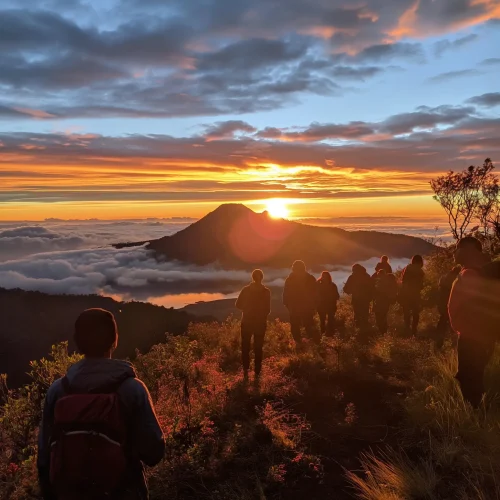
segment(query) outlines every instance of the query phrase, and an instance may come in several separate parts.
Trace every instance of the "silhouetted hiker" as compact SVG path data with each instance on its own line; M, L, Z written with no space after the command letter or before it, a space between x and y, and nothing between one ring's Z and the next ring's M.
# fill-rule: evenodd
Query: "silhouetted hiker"
M455 259L463 268L452 288L449 304L449 313L452 328L459 333L458 348L458 372L456 377L460 384L463 396L475 407L479 407L484 391L484 371L494 351L495 343L499 336L500 324L500 261L488 263L488 258L482 252L482 245L478 239L471 237L466 237L458 242L455 254Z
M241 330L241 338L242 360L245 380L248 378L248 372L250 364L250 357L251 341L253 336L254 342L254 346L255 364L254 368L256 378L260 375L262 364L264 338L267 327L267 319L270 312L271 304L271 297L270 290L261 284L265 274L259 269L255 269L252 274L252 283L244 287L240 293L235 306L242 311Z
M448 304L453 284L459 275L461 270L461 266L456 266L443 276L441 278L439 282L438 301L438 311L440 315L438 323L436 327L436 347L441 348L444 342L445 337L450 327Z
M375 272L378 273L378 271L382 269L385 270L386 274L392 274L393 272L391 265L390 265L388 256L384 255L383 255L380 260L377 264L375 268Z
M39 478L43 498L60 500L147 499L148 495L142 463L153 467L163 458L165 445L164 437L157 420L147 388L136 376L133 366L127 361L110 359L118 341L118 333L114 317L111 312L100 309L90 309L83 312L76 321L74 338L78 349L84 355L84 359L70 367L65 377L55 381L48 390L45 400L39 436L38 462Z
M375 277L374 310L377 326L380 333L385 334L388 330L388 323L387 316L391 305L395 303L397 299L398 290L398 286L396 278L392 273L388 273L383 269L379 269Z
M405 267L402 274L402 283L400 300L404 313L404 319L406 330L411 331L414 336L417 332L420 317L421 305L421 293L424 283L423 258L419 255L413 256L410 264Z
M337 286L332 280L331 274L324 270L317 282L317 308L320 319L321 333L325 334L326 332L330 334L334 332L335 328L335 316L337 309L337 302L340 298Z
M316 299L317 285L316 280L311 274L307 273L305 265L303 261L298 260L293 263L292 271L285 281L283 296L283 303L289 311L290 315L291 333L298 347L302 343L301 328L305 328L307 336L316 342L320 342L320 337L314 323L314 316L316 309Z
M373 298L373 280L367 272L365 267L359 264L354 264L352 267L352 273L349 277L343 289L344 293L351 295L355 321L358 327L364 327L368 325L369 319L369 313L370 303Z

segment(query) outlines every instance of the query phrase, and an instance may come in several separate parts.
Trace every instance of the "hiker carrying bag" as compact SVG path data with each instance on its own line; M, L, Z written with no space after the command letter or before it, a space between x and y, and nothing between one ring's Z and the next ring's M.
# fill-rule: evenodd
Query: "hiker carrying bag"
M101 387L86 393L72 391L67 377L63 377L62 384L66 394L56 402L54 414L54 428L51 439L50 479L59 499L91 498L95 499L120 498L119 492L125 481L127 472L126 441L126 423L117 392L119 387L125 378L106 387Z

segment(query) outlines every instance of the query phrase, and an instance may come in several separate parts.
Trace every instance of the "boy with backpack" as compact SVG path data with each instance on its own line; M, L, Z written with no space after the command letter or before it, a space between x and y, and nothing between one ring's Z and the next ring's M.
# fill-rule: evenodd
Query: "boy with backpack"
M142 464L154 466L163 458L165 445L164 436L157 420L149 393L146 387L136 376L133 366L127 361L110 359L118 341L118 332L113 314L103 309L90 309L83 312L76 321L74 338L79 351L84 355L84 359L70 367L65 377L55 381L48 390L45 400L39 435L38 459L39 481L44 500L75 500L126 499L143 500L149 497Z

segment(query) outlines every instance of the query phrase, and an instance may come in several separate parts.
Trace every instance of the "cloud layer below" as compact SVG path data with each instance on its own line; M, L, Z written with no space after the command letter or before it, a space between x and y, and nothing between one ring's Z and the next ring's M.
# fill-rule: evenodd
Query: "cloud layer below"
M3 227L0 233L0 248L9 248L12 253L18 252L15 259L0 262L0 287L33 290L54 294L86 294L97 293L123 300L133 300L148 301L169 307L178 307L201 300L213 300L225 297L232 297L249 279L249 272L224 270L213 266L202 267L169 261L157 261L151 252L142 247L129 248L118 250L108 246L75 250L59 250L65 246L84 244L91 248L100 230L103 239L120 236L122 240L139 234L158 237L176 229L172 224L165 223L152 229L145 226L138 230L135 223L122 221L113 223L105 222L58 223L57 232L44 226ZM429 227L424 224L416 225L416 221L379 220L377 229L400 231L401 226L412 227L414 233L422 234ZM289 272L285 270L266 270L266 281L269 286L282 287ZM349 273L349 267L330 266L334 278L340 287ZM353 229L362 226L366 221L323 221L323 223L347 226ZM39 243L31 247L25 243L31 238L47 240L43 243L50 251L28 255L29 252L40 252ZM370 272L378 259L375 255L366 265ZM393 261L395 267L406 265L406 260ZM95 235L95 239L84 239L89 234ZM25 258L20 256L25 251Z

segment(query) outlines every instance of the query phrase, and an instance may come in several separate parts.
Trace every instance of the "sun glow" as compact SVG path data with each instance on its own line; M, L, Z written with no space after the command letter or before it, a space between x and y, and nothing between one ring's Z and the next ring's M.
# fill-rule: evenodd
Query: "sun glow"
M287 207L285 200L279 199L269 199L266 204L266 209L270 216L277 219L282 218L287 218L289 215L289 210Z

